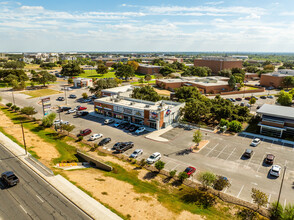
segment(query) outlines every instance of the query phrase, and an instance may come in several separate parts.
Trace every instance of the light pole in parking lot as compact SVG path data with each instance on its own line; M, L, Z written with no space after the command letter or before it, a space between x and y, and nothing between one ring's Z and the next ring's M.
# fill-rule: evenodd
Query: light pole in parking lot
M68 87L67 86L69 85L66 84L64 85L60 85L63 87L65 95L65 103L67 106L67 101L66 90Z
M281 182L279 193L277 202L276 211L278 209L278 205L280 200L280 197L282 189L284 178L286 170L286 166L284 166L284 170L283 175Z
M24 131L23 127L23 123L21 122L20 121L21 125L22 131L24 146L25 150L25 155L27 155L27 151L25 139Z

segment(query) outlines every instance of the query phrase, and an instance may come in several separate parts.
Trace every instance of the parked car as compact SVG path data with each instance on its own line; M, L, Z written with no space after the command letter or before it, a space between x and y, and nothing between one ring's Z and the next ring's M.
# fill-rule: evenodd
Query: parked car
M116 151L121 153L124 152L129 149L133 148L134 145L133 142L128 142L130 143L127 142L123 144L122 144L117 147L116 146Z
M77 112L76 111L76 109L71 109L66 112L69 114Z
M87 99L83 99L82 102L84 103L91 102L93 100L89 98Z
M3 172L1 175L1 179L9 186L13 186L18 184L19 182L19 178L11 171L5 171L7 172Z
M76 112L76 116L78 117L81 116L85 116L89 114L89 112L85 111L79 111L81 112Z
M60 112L67 111L71 109L71 107L63 106L59 108L59 110Z
M145 131L146 130L145 127L140 127L134 132L137 134L139 134Z
M84 129L86 130L81 130L79 134L77 135L80 136L86 136L90 134L92 132L91 129Z
M245 106L245 104L246 103L242 102L241 101L240 106Z
M236 102L236 100L232 98L229 99L233 102Z
M98 146L102 146L109 143L111 140L111 138L105 138L101 140L98 144Z
M250 108L252 106L250 104L246 104L246 107Z
M251 96L251 98L256 98L254 99L258 100L258 97L254 96Z
M69 95L69 99L70 98L74 99L77 98L77 96L73 94Z
M122 129L126 126L130 124L129 122L124 122L120 124L119 127L120 128Z
M261 106L258 105L256 108L256 109L260 109Z
M58 120L60 119L56 120L53 122L53 125L58 125L63 124L67 125L70 123L68 121Z
M250 100L252 98L250 97L245 97L245 100Z
M196 172L196 168L195 168L191 166L188 167L183 171L188 174L189 177L194 173Z
M90 137L90 141L91 139L92 141L103 137L103 134L99 133L100 134L94 134Z
M91 99L94 99L92 100L99 98L97 96L93 95L88 97Z
M250 146L254 146L255 147L261 143L261 140L258 138L254 138L256 139L253 139L250 145Z
M274 97L275 96L269 95L268 94L267 98L273 99Z
M115 120L113 119L105 119L104 122L104 124L110 124L115 122Z
M249 149L246 149L243 155L244 157L251 158L252 154L253 154L253 150Z
M267 99L267 97L265 96L260 96L261 99Z
M74 108L76 110L78 110L78 108L82 106L79 105Z
M63 97L58 97L57 100L60 101L64 101L66 99Z
M131 125L129 129L130 132L133 132L135 131L140 127L136 125Z
M126 146L129 145L134 146L134 143L132 142L117 142L113 147L114 149L118 149L122 146Z
M149 158L147 158L146 162L149 164L155 163L157 161L161 159L161 154L158 152L153 153Z
M124 129L129 130L129 128L133 125L130 123L124 127Z
M272 176L279 177L280 176L281 168L279 165L273 165L270 171L270 175Z
M112 126L116 127L119 127L120 126L122 122L120 121L119 121L113 124L115 125Z
M61 90L72 91L73 89L69 87L62 87Z
M78 111L85 110L88 108L86 107L80 106L78 109Z
M143 154L143 150L141 149L136 149L130 156L130 158L136 158L142 155Z
M242 98L236 98L236 101L242 101Z
M265 159L265 163L268 164L272 165L274 161L275 157L273 154L267 154Z

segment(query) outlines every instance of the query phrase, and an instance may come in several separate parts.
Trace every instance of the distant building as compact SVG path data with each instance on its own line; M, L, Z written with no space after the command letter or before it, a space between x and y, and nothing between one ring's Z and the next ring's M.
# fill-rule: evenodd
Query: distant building
M260 84L261 86L272 87L278 88L284 86L282 85L283 79L287 76L294 76L294 70L288 69L280 69L282 70L278 70L278 72L274 72L270 73L262 74L260 78Z
M106 89L101 90L101 94L103 97L107 96L111 96L121 94L131 93L133 89L133 86L131 85L128 85L124 86L117 87Z
M117 62L113 61L106 61L105 65L106 67L110 67Z
M96 70L96 67L94 67L90 65L83 65L80 67L84 70Z
M212 71L212 73L216 74L220 71L226 69L238 68L242 68L243 67L242 62L243 61L239 60L229 57L217 57L211 56L213 57L204 57L200 59L196 59L194 60L194 64L195 68L197 66L205 67L203 66L209 67Z
M257 110L257 114L261 115L262 119L260 123L258 124L260 127L260 133L264 135L272 136L280 138L284 136L289 136L293 137L294 133L294 108L292 107L279 106L275 105L264 104L261 108Z
M245 73L245 80L249 80L247 81L252 80L258 80L259 79L259 75L256 73Z
M75 78L73 79L74 87L91 87L93 86L93 82L92 79L86 78Z
M146 64L139 64L139 66L137 70L138 73L144 74L148 75L147 74L151 75L156 74L158 74L160 70L163 67L159 66L152 65Z
M212 76L210 77L184 77L173 79L157 79L156 81L156 85L160 87L165 89L172 90L185 86L190 86L197 87L201 93L206 94L215 94L223 92L231 91L234 89L229 86L228 82L229 78L225 77L216 76ZM236 86L238 87L241 85L237 84Z
M247 60L248 58L248 56L242 55L232 55L232 58L238 59Z

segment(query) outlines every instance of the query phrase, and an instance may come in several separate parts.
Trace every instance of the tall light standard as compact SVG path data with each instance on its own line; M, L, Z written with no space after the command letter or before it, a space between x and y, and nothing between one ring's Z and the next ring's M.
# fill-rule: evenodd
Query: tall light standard
M280 197L282 189L284 178L286 170L286 166L284 166L284 170L282 179L279 192L278 199L277 203L276 210L278 209L278 205L280 200Z
M22 130L23 139L25 150L25 155L27 155L27 151L25 139L24 131L23 127L23 123L21 122L20 121Z
M13 103L15 106L15 101L13 89L12 87L12 95Z

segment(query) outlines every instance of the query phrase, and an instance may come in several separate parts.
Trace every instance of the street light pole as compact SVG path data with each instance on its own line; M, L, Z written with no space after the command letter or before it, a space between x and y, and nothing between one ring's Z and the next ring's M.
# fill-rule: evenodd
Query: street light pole
M25 150L25 155L27 155L27 151L25 139L24 131L23 127L23 123L21 122L20 121L22 130L23 139Z
M12 90L12 95L13 103L15 106L15 100L13 91L13 87Z
M277 210L280 199L280 197L282 189L284 178L286 170L286 166L284 166L284 170L282 179L279 192L277 204L276 209Z

